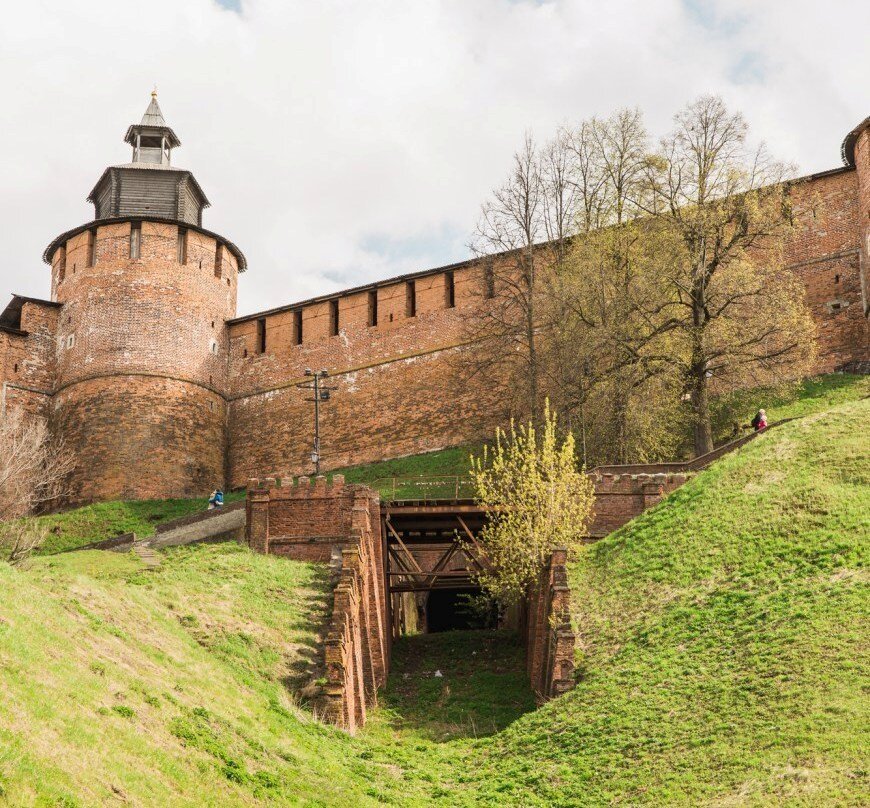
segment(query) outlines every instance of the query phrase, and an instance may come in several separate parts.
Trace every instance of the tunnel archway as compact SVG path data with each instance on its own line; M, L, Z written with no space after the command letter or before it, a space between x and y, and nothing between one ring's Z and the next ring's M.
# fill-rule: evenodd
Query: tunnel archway
M475 587L465 588L445 588L432 590L428 595L425 606L426 632L432 633L456 630L495 628L498 622L495 611L483 614L468 601L480 593L480 589Z

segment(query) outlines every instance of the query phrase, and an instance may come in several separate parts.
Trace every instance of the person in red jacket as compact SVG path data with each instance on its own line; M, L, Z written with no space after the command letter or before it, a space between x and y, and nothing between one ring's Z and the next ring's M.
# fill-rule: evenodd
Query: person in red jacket
M752 420L752 426L757 432L767 427L767 418L766 413L764 409L760 409Z

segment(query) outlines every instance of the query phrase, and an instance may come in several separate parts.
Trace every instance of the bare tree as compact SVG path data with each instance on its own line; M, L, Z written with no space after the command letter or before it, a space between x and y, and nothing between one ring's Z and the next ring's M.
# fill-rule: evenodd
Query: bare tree
M565 413L579 412L581 433L584 446L590 409L607 413L606 418L594 418L593 457L601 459L600 447L605 442L609 448L608 461L626 462L648 458L653 444L659 446L661 433L654 419L643 417L650 409L650 393L667 394L667 385L649 383L668 369L650 349L655 334L647 320L639 314L638 305L661 299L659 286L651 281L650 265L661 257L663 245L646 212L649 200L648 138L640 112L635 109L620 110L606 120L592 119L579 126L572 140L572 154L577 158L575 168L579 234L572 242L563 271L559 273L554 297L562 303L563 314L553 332L554 398Z
M489 263L490 294L484 289L484 296L488 298L478 317L468 323L469 337L479 345L468 357L467 376L481 376L490 385L500 384L506 396L513 397L510 409L536 416L540 402L540 384L541 372L539 346L541 284L539 275L541 258L536 252L536 244L546 234L541 159L531 134L526 134L521 150L514 154L512 170L506 181L483 206L471 247L479 257L499 255Z
M9 562L21 562L46 536L36 521L25 518L65 495L67 479L74 465L73 459L60 442L51 440L45 420L29 417L20 410L11 410L0 422L0 542L9 549Z

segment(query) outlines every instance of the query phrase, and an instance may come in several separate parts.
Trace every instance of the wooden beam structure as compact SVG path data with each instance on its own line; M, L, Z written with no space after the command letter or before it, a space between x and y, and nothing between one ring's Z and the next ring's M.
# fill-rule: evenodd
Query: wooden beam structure
M417 501L384 503L381 510L387 546L385 557L387 587L390 595L407 592L422 593L440 589L468 588L474 586L475 576L485 568L486 558L485 553L476 536L486 521L486 512L478 505L470 501L436 501L425 502Z

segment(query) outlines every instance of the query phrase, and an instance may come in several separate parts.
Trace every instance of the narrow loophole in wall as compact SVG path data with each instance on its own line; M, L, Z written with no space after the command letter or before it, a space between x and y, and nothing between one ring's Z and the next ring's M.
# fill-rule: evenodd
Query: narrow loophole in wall
M407 317L415 317L417 312L416 295L416 282L412 280L406 283L405 292L405 312Z
M223 245L219 243L216 248L215 256L214 273L215 277L222 278L223 251L224 249Z
M492 299L495 295L495 276L493 264L491 259L484 264L484 297L487 299Z
M451 308L455 307L455 287L454 272L447 272L445 275L445 303L447 308Z
M177 259L179 264L184 265L187 263L188 247L188 228L178 228L177 251Z
M267 341L266 328L266 318L258 318L256 322L257 324L257 333L256 337L257 343L257 353L261 354L265 353Z
M339 333L340 324L339 323L339 299L330 300L330 332L331 336L337 336Z
M301 345L303 341L303 313L301 309L293 311L293 345Z
M129 257L132 259L139 259L141 254L141 222L135 222L131 224L129 251Z
M368 305L368 326L370 327L377 326L378 322L378 307L377 290L369 290L367 299Z
M96 260L96 230L93 229L88 230L87 245L87 260L86 267L93 267Z
M66 245L59 247L58 272L58 282L62 282L65 278L66 266Z

